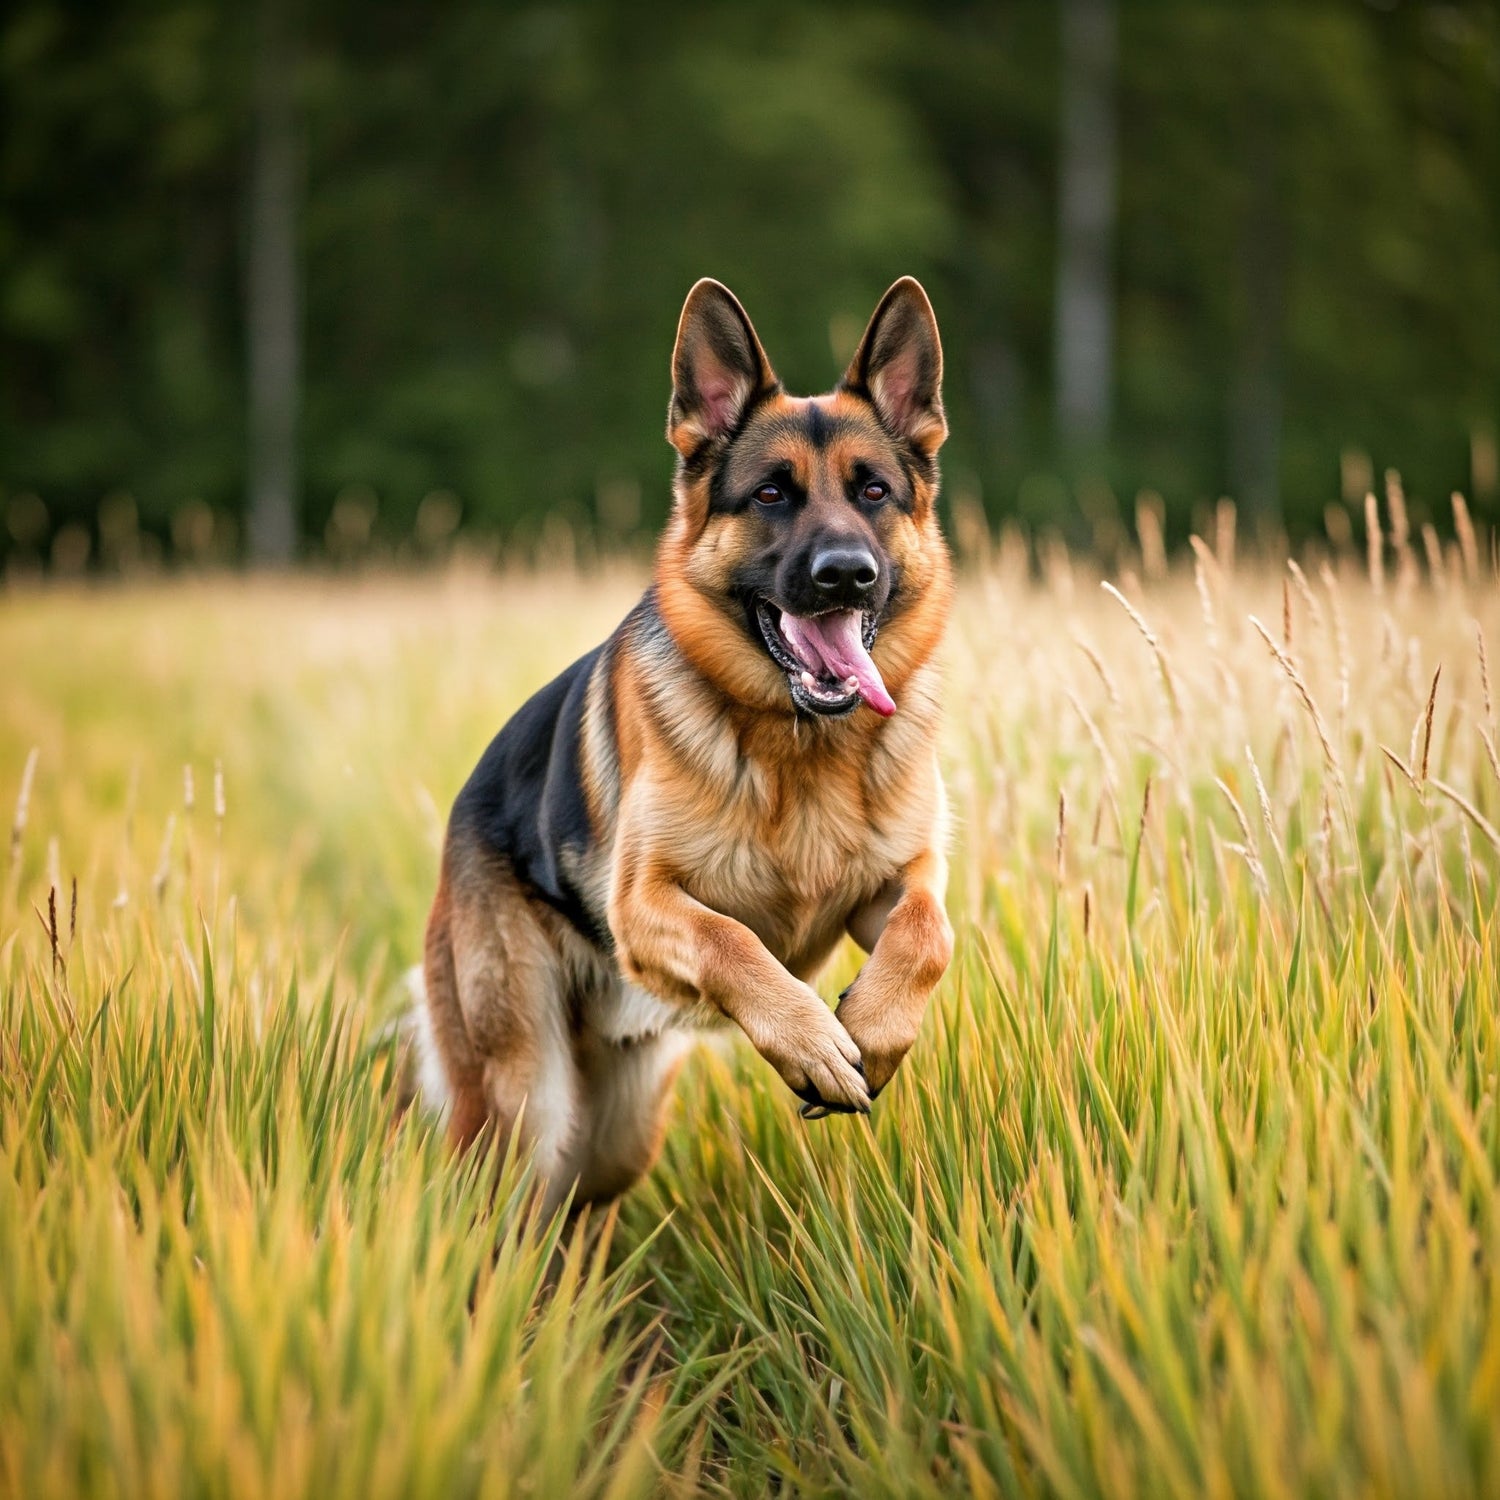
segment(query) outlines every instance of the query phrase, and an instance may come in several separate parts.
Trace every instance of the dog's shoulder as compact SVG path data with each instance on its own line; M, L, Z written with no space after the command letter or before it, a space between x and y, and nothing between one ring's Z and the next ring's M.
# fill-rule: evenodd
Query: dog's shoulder
M597 745L601 736L591 733L590 722L601 710L607 713L608 665L618 634L573 663L525 702L495 735L456 799L449 825L449 842L472 846L505 860L521 882L563 913L596 943L607 941L601 914L573 877L579 861L599 840L597 777L590 777L585 740Z

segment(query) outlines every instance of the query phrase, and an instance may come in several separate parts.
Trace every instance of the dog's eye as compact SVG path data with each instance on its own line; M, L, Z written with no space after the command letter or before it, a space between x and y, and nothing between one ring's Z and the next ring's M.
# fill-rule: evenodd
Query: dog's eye
M773 484L765 484L755 491L754 497L757 502L763 505L773 505L779 502L784 498L783 491L777 486Z
M861 498L868 503L877 503L885 499L889 493L888 486L879 481L870 481L863 486L860 492Z

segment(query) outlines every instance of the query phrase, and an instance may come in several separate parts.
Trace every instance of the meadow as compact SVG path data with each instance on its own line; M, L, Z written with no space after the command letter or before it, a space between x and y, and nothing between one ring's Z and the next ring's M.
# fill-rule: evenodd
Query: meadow
M642 584L635 569L193 579L0 594L0 797L16 811L0 884L0 1492L9 1495L292 1497L651 1495L1457 1496L1500 1492L1499 759L1500 593L1482 541L1414 550L1401 515L1373 554L1236 561L1231 528L1169 566L1149 525L1132 565L1108 581L1054 549L1036 579L1013 539L967 564L951 644L947 771L957 820L950 902L959 948L912 1056L869 1118L804 1123L780 1081L744 1047L700 1049L679 1088L662 1161L615 1210L570 1227L527 1217L522 1163L451 1159L430 1121L394 1117L391 1019L418 951L446 808L490 735L525 696L612 628ZM858 964L851 948L823 979L830 998Z

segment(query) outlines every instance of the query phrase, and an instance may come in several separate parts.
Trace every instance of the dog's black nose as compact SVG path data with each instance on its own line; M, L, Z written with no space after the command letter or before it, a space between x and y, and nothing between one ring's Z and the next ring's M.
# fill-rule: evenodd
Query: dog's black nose
M849 597L868 591L877 581L879 572L875 557L864 546L846 546L827 547L814 555L812 562L812 578L818 589L831 596Z

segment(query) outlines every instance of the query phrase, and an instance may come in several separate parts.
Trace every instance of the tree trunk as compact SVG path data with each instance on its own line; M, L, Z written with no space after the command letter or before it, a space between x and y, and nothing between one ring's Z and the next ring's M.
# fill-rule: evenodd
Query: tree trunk
M1253 95L1246 112L1247 194L1238 235L1241 327L1230 397L1228 458L1231 490L1253 532L1269 545L1278 541L1282 521L1279 479L1282 431L1282 330L1284 318L1285 219L1280 193L1276 136L1273 123L1274 103Z
M1114 98L1117 61L1117 24L1114 0L1061 0L1061 148L1055 324L1055 420L1059 438L1067 450L1095 449L1107 440L1110 426L1113 367L1114 286L1112 261L1116 215L1116 132Z
M261 0L258 6L253 141L248 212L247 332L248 364L248 537L250 561L271 566L291 561L297 538L299 372L300 368L299 283L296 243L299 173L294 94L295 59L285 0Z

